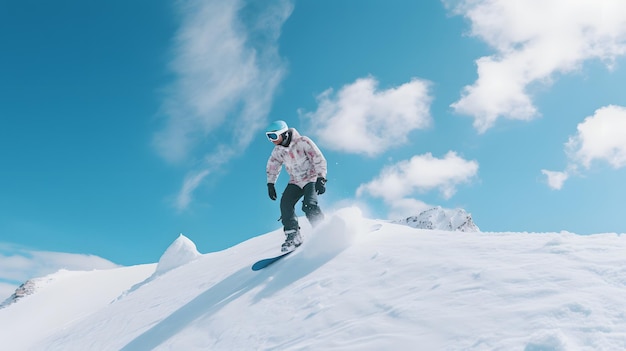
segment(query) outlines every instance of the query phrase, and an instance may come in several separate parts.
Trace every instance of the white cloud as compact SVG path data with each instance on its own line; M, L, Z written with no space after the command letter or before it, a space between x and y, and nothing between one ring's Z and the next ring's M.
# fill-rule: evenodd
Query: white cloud
M409 160L405 160L384 168L377 178L368 183L361 185L357 190L357 196L368 194L374 197L382 198L387 204L398 207L422 207L421 203L407 202L408 198L417 191L427 191L435 189L439 190L446 199L453 196L459 184L469 182L477 173L479 167L477 161L468 161L460 157L454 152L450 151L442 158L435 158L429 153L422 155L416 155Z
M528 92L528 86L533 83L549 83L557 73L567 73L580 69L584 62L591 59L601 59L611 68L616 58L626 53L626 8L622 0L535 0L519 1L497 0L443 0L455 13L467 17L471 22L471 35L480 38L497 51L494 55L477 59L478 79L473 85L465 87L461 99L451 105L457 113L473 116L474 126L481 133L492 127L498 118L529 120L536 117L538 113Z
M605 161L615 168L620 168L626 166L626 107L611 105L596 110L594 115L587 118L577 126L578 133L570 138L566 144L565 149L572 163L579 164L588 169L594 160L601 161Z
M587 117L577 127L577 134L569 137L568 141L565 145L565 152L568 158L568 165L566 171L558 172L541 170L548 178L548 183L550 187L557 190L562 188L563 184L570 176L579 172L581 168L590 169L595 162L605 162L617 169L626 166L626 107L611 105L596 110L594 115Z
M40 277L53 273L61 269L78 270L108 269L118 267L118 265L100 257L91 255L41 251L27 249L10 244L0 243L0 281L3 291L11 290L7 296L0 296L0 302L14 291L18 285L31 278Z
M190 159L199 159L195 154L204 153L201 169L189 173L179 194L177 204L179 208L187 207L193 192L207 175L243 151L266 122L274 94L284 74L284 65L278 54L277 45L281 26L290 15L293 7L290 0L281 0L255 7L254 11L247 9L241 0L187 0L178 2L182 21L174 41L174 58L171 66L176 79L167 91L161 111L166 117L165 127L154 135L154 145L159 154L168 161L178 163ZM218 156L222 157L217 164L209 162ZM207 143L207 137L217 142ZM235 128L243 124L247 128Z
M541 170L541 171L545 176L546 174L548 184L550 188L557 190L561 189L565 181L569 178L569 174L566 172L562 172L545 170Z
M411 131L428 127L432 121L429 111L432 98L429 94L429 83L423 80L415 79L400 86L381 91L377 90L378 82L372 77L358 79L354 83L344 86L336 95L331 88L319 95L317 111L304 114L311 124L313 134L317 135L317 140L327 148L352 153L364 154L372 156L379 154L392 147L406 142Z

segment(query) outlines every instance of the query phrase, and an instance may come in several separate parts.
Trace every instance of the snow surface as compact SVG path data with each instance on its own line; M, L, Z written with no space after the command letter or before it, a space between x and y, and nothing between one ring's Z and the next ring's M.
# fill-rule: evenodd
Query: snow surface
M0 338L3 350L471 350L625 350L626 343L626 236L616 234L578 235L570 233L472 233L421 229L364 218L357 208L346 208L332 215L316 229L304 228L305 242L296 252L264 270L253 272L250 268L255 261L278 254L283 235L279 229L225 250L188 259L192 248L185 238L179 243L184 250L168 252L169 260L182 264L155 275L156 264L87 272L62 271L47 277L47 283L34 294L0 310ZM178 260L172 252L180 252L183 257Z

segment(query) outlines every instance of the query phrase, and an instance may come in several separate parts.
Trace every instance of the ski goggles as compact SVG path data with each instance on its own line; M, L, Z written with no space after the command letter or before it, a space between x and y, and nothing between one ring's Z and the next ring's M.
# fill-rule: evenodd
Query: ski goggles
M266 135L270 141L275 141L279 139L280 134L277 133L279 132L266 132Z
M273 142L278 140L281 134L282 134L288 130L286 129L280 129L282 130L266 132L266 135L269 140L269 141Z

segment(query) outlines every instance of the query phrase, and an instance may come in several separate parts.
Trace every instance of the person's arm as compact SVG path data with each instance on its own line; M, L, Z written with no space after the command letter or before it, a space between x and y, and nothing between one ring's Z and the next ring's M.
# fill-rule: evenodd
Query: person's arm
M327 162L325 158L320 150L317 146L311 139L307 137L303 137L305 140L307 145L307 155L309 158L313 167L318 178L322 178L326 179L327 173Z

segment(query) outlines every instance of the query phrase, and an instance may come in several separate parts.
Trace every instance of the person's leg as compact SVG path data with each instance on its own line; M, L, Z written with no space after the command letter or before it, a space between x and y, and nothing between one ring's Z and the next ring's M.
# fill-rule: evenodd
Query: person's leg
M303 190L295 184L288 184L281 198L281 215L285 236L285 241L281 246L281 251L286 252L291 251L302 244L302 238L300 234L297 217L295 214L295 205L303 195Z
M282 195L280 204L281 216L282 223L284 227L285 232L292 230L298 230L299 228L297 217L295 213L295 206L298 201L303 195L303 190L296 185L289 183L285 189Z
M315 183L308 183L303 190L303 195L304 197L303 202L302 209L310 223L314 228L320 222L324 219L324 215L318 205L318 195L315 189Z

